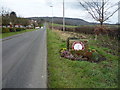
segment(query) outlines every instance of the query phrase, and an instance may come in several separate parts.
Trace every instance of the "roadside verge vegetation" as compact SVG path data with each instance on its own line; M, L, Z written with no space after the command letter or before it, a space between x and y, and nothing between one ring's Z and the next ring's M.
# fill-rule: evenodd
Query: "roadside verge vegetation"
M52 30L48 29L47 31L48 47L48 87L51 88L117 88L118 86L118 62L119 58L117 50L118 46L118 41L116 40L112 40L109 38L105 36L98 36L98 38L95 42L94 37L94 35L88 35L84 34L69 32L65 32L57 30ZM104 55L105 58L106 56L106 60L98 63L93 63L85 61L73 61L60 57L60 53L59 52L61 48L66 48L66 40L69 36L70 37L74 35L80 37L86 37L89 41L90 48L94 48L95 49L102 55Z
M23 30L19 29L17 30L19 31L13 32L8 32L0 33L0 38L3 38L11 36L18 34L19 34L32 31L37 30L35 29L21 29ZM1 28L1 30L2 30L2 29ZM7 29L6 28L6 30L7 30Z

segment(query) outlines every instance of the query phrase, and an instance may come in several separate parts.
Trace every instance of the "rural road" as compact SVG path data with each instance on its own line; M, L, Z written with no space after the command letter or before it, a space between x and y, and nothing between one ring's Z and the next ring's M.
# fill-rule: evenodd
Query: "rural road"
M5 88L47 88L47 57L46 40L46 28L44 27L45 28L41 29L35 31L29 32L19 35L16 37L4 40L3 39L2 46L2 87Z

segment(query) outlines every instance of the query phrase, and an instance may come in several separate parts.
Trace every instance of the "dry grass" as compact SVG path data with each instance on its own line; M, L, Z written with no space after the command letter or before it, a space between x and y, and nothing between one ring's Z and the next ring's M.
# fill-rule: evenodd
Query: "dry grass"
M57 33L60 37L61 39L66 41L68 37L69 38L70 37L74 37L83 39L87 39L88 37L88 35L79 34L74 32L66 32L68 31L64 32L59 30L54 30L56 29L52 30Z

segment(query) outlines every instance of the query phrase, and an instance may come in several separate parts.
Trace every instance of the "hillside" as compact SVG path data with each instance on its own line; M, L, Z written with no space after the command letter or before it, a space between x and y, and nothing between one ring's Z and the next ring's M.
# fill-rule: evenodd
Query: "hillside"
M73 25L77 26L82 25L92 25L96 23L91 23L86 21L82 19L74 18L65 18L65 24L68 25ZM52 17L31 17L27 19L31 19L39 21L43 21L52 22ZM61 17L53 17L53 22L58 24L62 24L63 22L63 18Z

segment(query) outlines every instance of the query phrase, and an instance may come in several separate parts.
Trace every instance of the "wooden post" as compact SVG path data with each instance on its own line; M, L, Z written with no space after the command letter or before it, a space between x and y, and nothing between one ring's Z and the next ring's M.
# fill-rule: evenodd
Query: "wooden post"
M67 40L67 49L69 52L69 37Z

